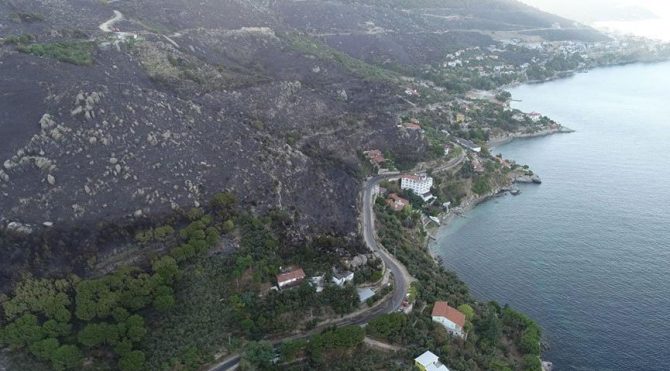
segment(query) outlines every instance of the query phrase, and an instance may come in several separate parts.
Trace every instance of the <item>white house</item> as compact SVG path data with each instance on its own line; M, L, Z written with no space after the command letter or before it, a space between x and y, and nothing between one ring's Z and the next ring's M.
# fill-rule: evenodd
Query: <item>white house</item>
M439 361L439 357L431 352L427 351L415 359L415 365L419 370L424 371L449 371L449 369Z
M540 113L536 112L532 112L528 114L528 116L531 120L533 122L538 122L541 120L542 116Z
M332 277L332 282L341 287L345 285L345 284L349 282L353 282L354 278L354 274L353 272L345 271L346 272L342 272L334 273Z
M426 201L434 197L430 194L431 188L433 185L433 178L424 174L418 174L416 175L403 175L401 178L401 188L405 190L412 190L416 194L422 197Z
M295 268L291 270L280 274L276 276L277 280L278 287L281 289L290 286L295 285L303 281L306 277L304 272L302 268Z
M442 325L451 334L464 338L467 337L464 328L466 319L465 315L456 309L449 306L447 302L439 301L434 304L432 315L432 320Z

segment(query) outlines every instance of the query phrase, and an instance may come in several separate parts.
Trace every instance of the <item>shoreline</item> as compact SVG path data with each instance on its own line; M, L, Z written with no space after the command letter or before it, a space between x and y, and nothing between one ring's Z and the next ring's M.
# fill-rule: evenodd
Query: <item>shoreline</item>
M587 73L599 69L620 67L637 64L645 65L649 64L668 63L670 62L670 58L653 58L649 59L644 59L633 61L624 61L607 64L592 66L584 68L557 72L555 75L541 79L521 81L517 81L503 85L491 91L505 90L523 85L534 85L566 79L568 79L580 73Z
M560 126L559 128L553 129L546 129L531 133L523 133L507 135L499 137L491 138L487 143L488 148L494 148L501 145L507 144L519 139L529 139L542 137L551 135L573 133L577 131L566 127Z
M436 245L438 236L441 230L447 227L458 217L462 217L464 214L469 212L479 205L488 201L496 197L503 192L503 189L495 189L490 193L482 196L467 198L462 205L451 210L447 213L438 217L440 220L440 226L435 226L425 227L427 234L426 248L435 262L439 264L438 256L432 248Z
M441 229L447 227L456 218L472 210L479 205L492 199L497 197L505 192L507 188L516 183L512 178L509 183L502 187L497 188L485 195L474 197L470 197L464 200L461 206L455 207L448 212L439 215L440 223L437 227L429 223L427 227L424 227L427 233L426 248L433 259L439 264L438 257L431 247L436 243L438 235ZM487 143L488 148L493 148L510 143L516 140L523 139L533 139L552 135L574 133L575 130L560 126L559 128L553 129L547 129L532 133L512 134L491 139Z

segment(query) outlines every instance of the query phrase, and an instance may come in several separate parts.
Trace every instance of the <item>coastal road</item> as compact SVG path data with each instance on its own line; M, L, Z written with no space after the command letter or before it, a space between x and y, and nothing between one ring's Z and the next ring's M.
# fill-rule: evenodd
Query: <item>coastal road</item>
M374 306L323 324L308 332L271 341L273 345L277 346L283 342L291 340L304 339L320 332L326 328L333 326L362 325L381 315L397 311L405 298L413 278L402 264L377 242L374 224L374 213L373 209L376 186L382 181L399 177L399 174L378 176L368 179L363 185L363 201L361 218L364 240L368 248L380 257L394 278L394 289L391 296ZM240 361L240 354L235 354L211 367L208 371L221 371L237 369Z
M381 181L399 177L401 175L381 175L368 179L364 184L363 192L362 223L364 241L367 247L382 259L386 267L394 277L394 288L391 300L386 303L385 313L390 313L400 308L402 302L406 297L409 287L413 279L405 267L377 241L374 220L374 212L373 208L375 199L374 191Z
M414 279L403 265L378 242L375 230L374 215L375 188L383 181L401 177L398 173L371 177L363 184L362 207L361 219L364 241L367 247L382 259L386 267L394 277L394 288L391 296L374 306L323 324L308 332L271 341L273 345L277 346L283 342L291 340L304 339L320 332L324 329L333 326L356 325L362 325L381 315L397 311L406 297L410 286ZM240 354L235 354L211 367L208 371L221 371L237 369L240 361ZM465 159L464 155L445 164L442 170L447 170L459 165Z

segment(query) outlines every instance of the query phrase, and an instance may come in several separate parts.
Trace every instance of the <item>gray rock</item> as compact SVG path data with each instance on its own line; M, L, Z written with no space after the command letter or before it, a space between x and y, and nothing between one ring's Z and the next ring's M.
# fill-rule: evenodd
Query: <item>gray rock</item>
M83 112L83 107L79 106L77 107L71 111L71 116L75 116Z
M348 99L348 95L345 89L342 89L338 91L338 95L345 101L349 100Z
M53 175L49 174L47 176L47 181L51 186L55 185L56 181L55 177Z
M31 226L17 222L11 222L7 225L6 229L11 232L19 233L24 234L28 234L32 233L33 230Z
M157 145L158 144L158 140L154 134L148 134L147 137L147 142L153 146Z
M517 176L514 181L517 183L532 183L532 181L531 177L527 175L522 175L524 176Z
M52 128L57 125L56 124L56 123L49 114L44 114L40 120L40 122L39 120L40 126L43 130L47 130Z

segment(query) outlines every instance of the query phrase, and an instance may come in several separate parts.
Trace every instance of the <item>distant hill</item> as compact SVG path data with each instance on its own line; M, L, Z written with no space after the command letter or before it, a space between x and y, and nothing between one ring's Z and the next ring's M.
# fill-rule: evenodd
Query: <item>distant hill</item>
M359 151L376 147L419 159L427 147L417 136L400 136L395 128L397 112L409 107L399 96L398 74L379 66L387 65L408 66L439 63L447 52L470 46L486 46L495 42L496 32L521 36L535 34L554 39L600 40L602 34L509 0L441 1L436 0L302 1L274 0L177 0L93 1L1 0L0 5L0 133L3 141L0 151L0 225L37 234L47 231L54 243L37 252L0 231L1 270L6 275L22 268L49 271L72 265L86 266L83 250L102 253L118 248L97 233L104 228L107 234L127 237L133 226L205 204L214 193L230 189L249 210L284 209L300 222L300 234L356 232L356 209L361 167ZM100 25L116 16L114 10L122 13L108 30L128 34L104 32Z

